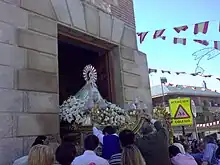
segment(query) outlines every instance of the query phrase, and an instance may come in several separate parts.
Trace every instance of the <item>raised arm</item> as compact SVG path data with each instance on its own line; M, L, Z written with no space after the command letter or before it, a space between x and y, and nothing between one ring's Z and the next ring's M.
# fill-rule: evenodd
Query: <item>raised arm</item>
M101 130L100 130L95 127L93 127L93 134L98 137L99 140L102 145L103 143L103 138L104 136Z
M169 138L168 137L168 133L167 129L163 127L161 122L154 119L153 120L151 115L145 115L144 117L147 121L152 123L157 131L158 136L163 138L167 139L167 142Z

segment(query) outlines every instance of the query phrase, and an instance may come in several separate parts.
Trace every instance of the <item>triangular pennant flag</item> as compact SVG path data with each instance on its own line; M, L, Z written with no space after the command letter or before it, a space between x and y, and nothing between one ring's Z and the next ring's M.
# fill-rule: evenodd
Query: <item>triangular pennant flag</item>
M186 38L178 38L174 37L173 43L175 44L179 44L186 45Z
M162 73L167 73L171 74L171 72L169 71L161 70Z
M189 75L196 76L199 74L197 73L192 73Z
M196 39L192 40L203 45L208 46L209 44L210 43L206 40L201 40Z
M174 30L178 33L182 32L180 31L185 31L189 28L188 27L186 24L185 26L175 27L174 26Z
M163 30L156 30L153 36L153 40L154 39L161 37L164 41L165 40L165 36L162 36L165 30L166 29L161 29Z
M212 75L211 75L204 75L201 77L207 77L205 78L212 77Z
M216 79L220 81L220 78L216 78Z
M194 29L194 34L197 34L201 32L201 33L206 34L208 30L209 21L205 22L195 24Z
M139 36L140 42L141 44L143 42L145 38L148 33L149 32L141 32L136 34Z
M214 48L220 50L220 41L214 41Z
M186 72L176 72L177 75L184 74L186 74Z
M157 69L150 69L149 67L149 74L154 72L155 74L157 71Z

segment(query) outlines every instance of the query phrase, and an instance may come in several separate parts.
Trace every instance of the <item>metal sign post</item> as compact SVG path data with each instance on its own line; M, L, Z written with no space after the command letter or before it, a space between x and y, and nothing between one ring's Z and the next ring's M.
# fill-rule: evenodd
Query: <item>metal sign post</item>
M191 108L193 116L193 125L196 135L196 139L199 140L198 133L197 125L196 118L197 114L196 113L196 108L195 103L192 99L191 102Z

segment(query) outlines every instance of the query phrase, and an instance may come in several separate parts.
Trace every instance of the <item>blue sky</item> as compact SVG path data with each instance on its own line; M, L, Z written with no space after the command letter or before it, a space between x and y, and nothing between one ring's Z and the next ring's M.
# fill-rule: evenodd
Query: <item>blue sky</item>
M135 15L137 32L150 31L145 40L141 45L139 43L139 49L143 52L147 54L148 64L149 68L154 68L174 71L195 72L196 65L197 61L194 60L192 53L206 47L192 41L193 39L220 40L220 32L218 32L218 26L220 18L220 0L186 0L182 1L176 0L134 0ZM186 85L201 86L204 79L206 81L208 88L220 91L220 82L213 78L208 78L196 77L184 75L180 76L158 73L150 75L151 85L158 85L160 82L160 77L167 77L168 82L181 85ZM211 74L220 77L220 72L219 68L220 64L220 55L211 60L207 60L204 58L201 62L202 67L206 70L204 74ZM210 20L208 32L206 35L202 34L196 35L193 34L193 24L202 22ZM167 29L164 34L167 38L165 41L159 38L153 41L152 36L155 30L165 29ZM187 45L185 46L178 44L177 45L173 44L173 37L180 37L187 38ZM181 25L190 25L188 30L186 32L176 33L173 29L173 27L183 26ZM213 46L212 42L209 46Z

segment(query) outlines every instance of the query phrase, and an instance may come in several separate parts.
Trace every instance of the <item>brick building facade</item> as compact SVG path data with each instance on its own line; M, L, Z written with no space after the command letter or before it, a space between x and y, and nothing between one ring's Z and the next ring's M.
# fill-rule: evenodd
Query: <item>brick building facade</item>
M17 158L28 153L29 148L32 143L34 138L39 135L50 135L56 137L59 133L59 97L58 46L59 34L67 34L76 40L83 40L89 43L98 45L105 48L111 54L112 62L112 69L114 73L113 81L115 90L116 103L122 105L126 102L131 101L137 96L151 108L152 104L150 90L146 55L138 50L137 46L133 6L132 0L106 0L104 6L101 0L96 0L91 3L87 0L1 0L0 5L0 106L0 165L9 165ZM107 6L108 10L105 10Z

